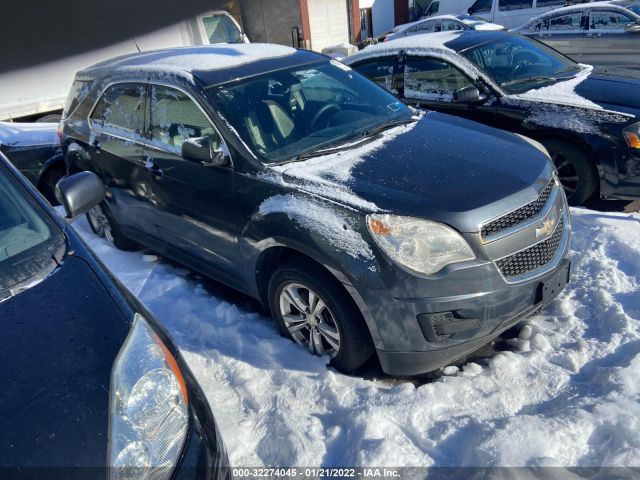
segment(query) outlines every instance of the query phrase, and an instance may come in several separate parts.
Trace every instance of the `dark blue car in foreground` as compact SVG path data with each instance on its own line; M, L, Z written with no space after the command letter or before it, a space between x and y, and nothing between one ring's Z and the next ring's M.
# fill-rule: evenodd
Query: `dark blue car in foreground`
M0 363L0 478L225 478L228 472L226 454L206 398L172 342L150 313L128 294L94 257L79 238L5 158L0 156ZM58 185L58 193L70 221L101 201L104 195L102 184L89 172L62 179Z

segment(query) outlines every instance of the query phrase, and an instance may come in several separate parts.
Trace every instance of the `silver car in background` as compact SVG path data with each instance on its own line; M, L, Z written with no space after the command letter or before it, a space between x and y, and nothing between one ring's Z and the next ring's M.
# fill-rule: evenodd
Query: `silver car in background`
M460 14L456 15L443 15L425 18L409 23L397 26L390 32L385 35L383 41L387 41L407 36L428 33L444 31L481 30L503 30L504 26L491 23L478 17L466 14Z
M596 2L560 8L537 17L512 31L520 33L537 39L556 49L575 61L595 65L640 69L640 0L616 0L611 2Z

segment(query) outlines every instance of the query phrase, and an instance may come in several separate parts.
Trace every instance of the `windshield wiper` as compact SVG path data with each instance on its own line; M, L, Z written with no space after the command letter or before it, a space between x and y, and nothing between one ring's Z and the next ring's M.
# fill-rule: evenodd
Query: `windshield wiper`
M396 126L403 125L415 122L419 119L412 117L411 118L391 121L364 131L360 134L364 137L369 137L374 136L388 129L392 128Z
M500 86L507 86L514 85L522 83L527 83L539 81L558 81L559 79L555 77L547 76L538 76L534 77L531 77L519 79L501 83Z

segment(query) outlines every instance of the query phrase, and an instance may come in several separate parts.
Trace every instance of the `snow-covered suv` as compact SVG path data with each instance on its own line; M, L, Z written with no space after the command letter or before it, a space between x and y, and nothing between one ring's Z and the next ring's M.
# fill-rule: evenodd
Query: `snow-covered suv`
M63 122L61 140L69 171L90 170L102 177L108 193L106 201L88 215L93 229L124 249L143 244L190 267L257 298L270 309L280 331L316 354L331 356L333 366L350 372L364 363L375 350L385 372L406 375L433 370L480 347L554 298L568 281L570 222L565 198L546 150L530 139L436 112L418 115L390 93L339 62L313 52L272 45L251 44L175 49L132 55L95 65L77 74Z

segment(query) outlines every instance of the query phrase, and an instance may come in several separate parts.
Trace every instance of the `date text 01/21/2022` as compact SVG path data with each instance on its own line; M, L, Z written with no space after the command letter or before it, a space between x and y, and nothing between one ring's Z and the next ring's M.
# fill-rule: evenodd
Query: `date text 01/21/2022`
M233 468L233 477L237 479L254 479L291 478L357 478L361 479L376 478L396 478L401 476L398 469L390 468L326 468L316 467L306 468L295 467L291 468Z

